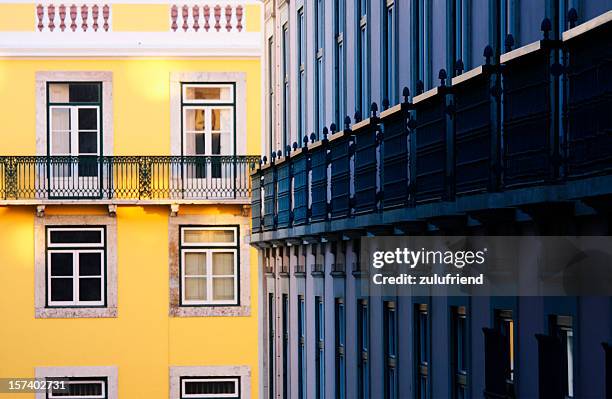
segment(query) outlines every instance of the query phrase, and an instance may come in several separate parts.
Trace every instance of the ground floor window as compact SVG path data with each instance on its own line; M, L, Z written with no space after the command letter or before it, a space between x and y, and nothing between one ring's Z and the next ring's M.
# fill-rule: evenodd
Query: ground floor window
M240 377L183 377L181 380L181 399L201 399L236 398L240 398Z
M48 390L47 397L49 399L61 398L68 399L93 398L104 399L108 398L107 391L108 379L105 377L72 377L65 379L61 378L62 383L58 387ZM54 380L60 380L60 379L54 378Z

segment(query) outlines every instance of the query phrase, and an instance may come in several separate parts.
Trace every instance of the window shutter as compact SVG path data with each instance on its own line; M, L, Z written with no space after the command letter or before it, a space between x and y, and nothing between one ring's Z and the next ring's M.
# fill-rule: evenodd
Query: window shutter
M538 342L539 367L539 398L544 399L564 399L563 384L565 378L563 374L563 349L561 340L557 337L539 334L535 334Z

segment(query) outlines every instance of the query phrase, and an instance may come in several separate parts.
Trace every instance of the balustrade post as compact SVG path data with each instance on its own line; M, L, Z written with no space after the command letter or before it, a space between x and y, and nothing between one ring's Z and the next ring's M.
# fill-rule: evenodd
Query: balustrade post
M443 200L452 201L455 196L455 153L454 149L455 135L454 115L456 110L450 85L447 86L447 80L448 76L446 70L442 69L439 71L440 87L440 94L444 97L445 111L446 146L446 162L445 185Z
M151 161L148 157L144 156L145 157L139 157L138 161L139 175L139 198L151 198Z

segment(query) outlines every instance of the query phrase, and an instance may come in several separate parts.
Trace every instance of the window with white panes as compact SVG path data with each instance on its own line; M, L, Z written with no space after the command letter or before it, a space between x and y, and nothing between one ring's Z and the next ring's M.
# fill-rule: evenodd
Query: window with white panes
M239 287L238 278L239 274L238 265L238 227L226 227L182 226L180 230L180 266L181 306L216 305L238 305L238 296Z
M105 227L48 227L46 237L47 248L46 285L47 289L46 302L46 307L77 307L106 306Z
M236 139L235 126L236 111L235 94L235 83L214 84L210 83L182 83L182 155L197 157L193 167L186 170L187 178L224 178L220 160L220 156L235 155L235 143Z

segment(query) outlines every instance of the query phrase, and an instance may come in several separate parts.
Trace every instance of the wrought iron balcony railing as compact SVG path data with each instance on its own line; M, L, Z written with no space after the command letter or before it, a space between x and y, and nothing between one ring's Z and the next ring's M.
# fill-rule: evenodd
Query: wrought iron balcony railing
M602 15L598 20L564 33L563 40L551 40L546 29L551 24L543 22L544 40L507 52L497 59L488 45L484 53L486 64L449 80L446 71L440 70L440 85L424 93L420 92L409 101L409 90L404 88L404 102L391 108L384 104L382 113L374 103L370 117L362 121L358 114L353 125L348 116L343 131L337 131L335 124L322 132L323 139L316 142L314 134L289 148L271 154L271 160L262 159L262 166L252 173L253 197L253 233L303 226L295 230L301 235L311 223L330 222L315 229L347 228L346 219L400 208L409 209L425 204L454 203L469 207L470 212L481 210L483 205L492 206L481 194L523 189L526 194L521 198L533 197L531 187L538 186L556 187L612 174L612 46L609 40L612 29L612 12ZM480 194L478 203L462 199ZM427 205L424 212L431 214L434 205ZM375 223L385 223L384 215ZM360 224L371 219L361 218Z
M54 156L0 156L0 200L53 200L72 199L145 200L249 200L251 193L249 170L259 158L254 156Z

